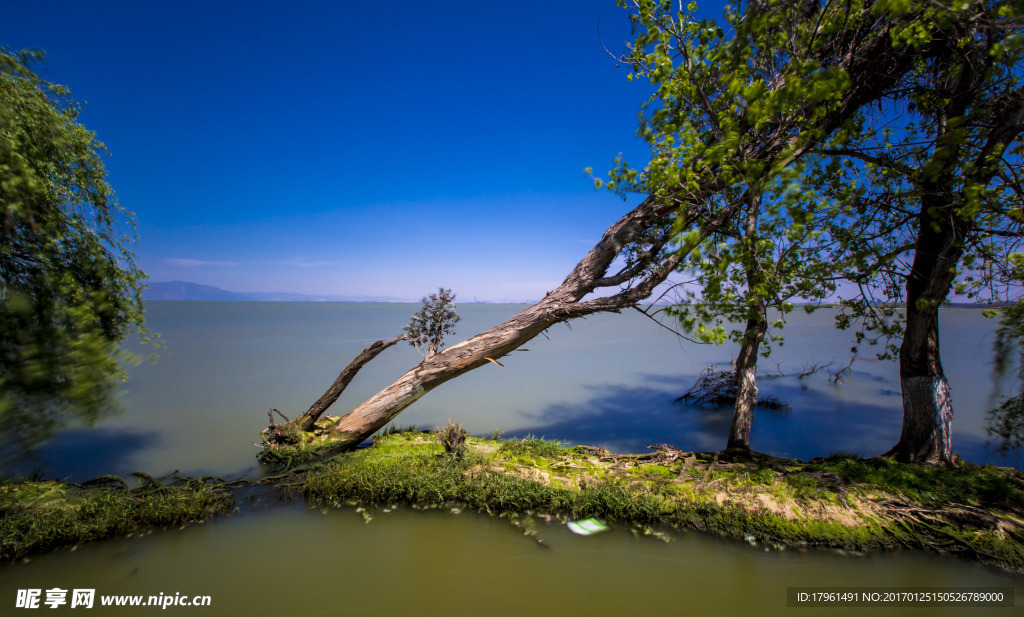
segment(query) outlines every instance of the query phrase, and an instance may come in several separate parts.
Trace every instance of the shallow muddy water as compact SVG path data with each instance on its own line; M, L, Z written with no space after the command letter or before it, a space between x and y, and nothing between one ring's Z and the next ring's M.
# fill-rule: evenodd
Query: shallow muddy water
M210 596L210 607L167 607L177 613L262 616L297 615L491 615L631 614L780 615L798 614L859 615L980 615L991 617L1018 615L1024 580L970 563L911 553L891 553L861 557L816 551L776 550L691 533L671 534L675 540L667 543L620 528L591 537L574 536L564 525L539 523L537 530L548 546L543 548L498 518L474 514L398 509L388 514L376 508L369 524L351 507L322 511L296 504L258 513L249 513L180 530L158 531L140 538L108 541L44 556L0 570L0 592L6 616L18 589L93 588L99 594ZM787 606L787 587L837 586L1011 587L1018 599L1018 608L859 608L800 609ZM96 606L96 612L154 611Z

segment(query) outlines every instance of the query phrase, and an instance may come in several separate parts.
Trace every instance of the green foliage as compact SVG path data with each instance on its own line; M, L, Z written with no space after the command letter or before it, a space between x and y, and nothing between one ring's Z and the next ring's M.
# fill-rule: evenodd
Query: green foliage
M794 3L782 0L753 3L730 2L725 9L725 25L695 18L695 4L678 11L673 4L639 0L620 0L619 5L627 9L637 36L624 60L632 69L631 77L645 77L656 89L642 115L638 134L648 142L653 157L642 173L619 159L607 186L613 190L644 192L667 198L695 192L707 183L710 174L719 187L753 184L766 185L787 166L802 147L823 137L818 123L838 108L852 79L838 65L838 52L846 42L839 34L854 36L871 23L872 17L862 9L871 3L856 2L809 11Z
M838 265L830 248L831 240L822 232L830 217L830 203L802 184L806 165L794 163L767 188L755 196L755 186L740 186L725 192L745 191L746 195L737 195L736 199L749 199L751 203L736 223L714 234L689 254L681 267L695 284L684 289L682 301L667 309L666 313L676 318L683 330L705 343L719 344L728 340L741 345L751 336L751 319L758 328L762 356L768 356L775 344L781 344L782 337L778 332L785 325L786 315L794 309L793 301L820 302L836 291L835 271ZM776 318L769 320L768 309L773 309Z
M641 172L618 159L605 186L619 192L643 192L681 207L677 221L678 247L690 252L683 266L700 289L671 310L688 332L703 342L746 341L761 331L782 326L793 299L814 302L837 292L836 281L847 279L838 327L857 327L856 342L883 343L881 357L893 356L904 325L892 305L907 298L905 290L920 221L928 231L951 227L954 280L945 284L945 264L931 291L949 289L915 301L937 307L952 290L970 298L993 301L1013 296L1006 289L1019 289L1019 246L1024 219L1020 131L1023 7L1020 2L972 0L951 4L912 0L860 0L852 3L730 2L723 23L695 18L695 7L643 0L619 0L628 11L637 36L623 62L656 88L641 115L639 134L650 146L652 160ZM892 60L867 67L865 74L849 75L844 67L877 40L887 40ZM704 242L693 232L723 214L732 216ZM898 78L860 94L856 89L887 71ZM727 322L741 323L762 322L754 332L742 327L727 329ZM773 306L781 315L771 324L762 315ZM766 337L765 354L778 335Z
M425 359L435 355L443 344L444 335L455 334L454 325L462 318L456 313L455 296L449 289L439 288L438 292L422 299L423 306L412 318L410 324L404 327L410 344L418 350Z
M834 239L823 232L833 218L837 200L818 189L825 175L813 161L803 162L811 148L824 142L840 147L858 132L857 120L845 98L854 82L842 63L873 38L887 38L886 27L908 11L871 2L800 5L782 0L753 3L729 2L723 24L695 18L695 4L684 9L668 3L621 0L638 34L623 61L656 88L642 114L639 135L649 143L652 159L641 173L619 159L607 187L620 192L642 192L683 205L691 198L703 200L703 206L677 218L678 246L689 253L681 268L692 276L693 285L668 313L678 319L684 331L707 343L756 341L765 356L781 337L768 331L781 329L794 299L812 303L836 292ZM694 247L687 232L700 228L719 214L733 213L703 242ZM774 307L779 316L769 323L766 313Z
M134 264L129 245L134 239L131 214L119 206L108 183L102 159L107 150L77 119L81 107L64 87L43 81L30 67L44 57L39 51L11 52L0 50L0 428L28 444L47 435L69 412L90 421L110 405L110 395L122 374L118 343L144 322L140 292L145 275Z
M822 149L823 169L830 171L830 192L843 207L836 212L828 231L841 247L848 260L843 276L857 285L858 294L844 299L840 327L862 324L857 339L888 343L880 356L895 356L896 348L892 341L903 333L902 317L891 306L905 300L916 311L937 309L953 293L977 302L998 302L1020 294L1021 270L1016 259L1024 229L1024 198L1020 177L1024 144L1021 140L1022 77L1024 72L1020 2L972 2L926 5L921 17L893 30L893 38L924 49L898 90L879 102L878 112L861 113L860 128L845 145ZM920 33L930 25L939 25L939 34L924 42ZM940 263L929 273L927 260L914 260L921 255L936 255ZM890 7L913 7L915 3L886 3Z

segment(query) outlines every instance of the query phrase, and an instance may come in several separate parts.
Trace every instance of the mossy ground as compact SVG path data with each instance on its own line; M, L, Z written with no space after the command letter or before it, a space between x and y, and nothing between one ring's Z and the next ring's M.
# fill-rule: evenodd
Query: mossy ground
M127 489L124 479L108 476L103 479L120 486L86 486L58 481L0 480L0 563L66 546L74 546L84 542L124 535L146 527L166 527L202 521L213 514L231 512L234 507L233 498L228 492L208 484L205 479L185 479L172 485L163 485L158 481L143 475L144 486L133 490Z
M432 435L414 431L378 437L372 447L336 456L306 473L302 489L308 498L319 503L410 504L421 506L457 505L492 514L543 513L572 518L597 517L626 524L674 526L756 541L768 545L807 545L859 551L900 547L938 551L975 559L1013 571L1024 572L1024 475L1016 471L963 463L959 469L942 469L840 455L807 463L766 457L736 463L709 453L687 453L665 446L645 455L613 455L598 449L535 439L499 441L469 437L465 455L458 459L446 453Z

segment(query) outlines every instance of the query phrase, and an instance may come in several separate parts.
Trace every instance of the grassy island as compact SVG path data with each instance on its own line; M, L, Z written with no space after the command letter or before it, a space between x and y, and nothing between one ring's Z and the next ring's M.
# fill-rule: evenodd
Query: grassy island
M165 479L158 480L144 474L136 474L140 480L140 487L130 490L125 480L117 476L104 476L83 484L73 484L55 480L46 481L30 480L0 480L0 561L7 562L66 546L75 546L84 542L126 535L142 529L167 527L202 521L215 514L231 512L234 508L234 499L224 488L209 484L206 478L190 478L169 482Z
M698 530L772 547L801 546L863 551L897 548L934 551L975 560L1013 572L1024 573L1024 475L1020 471L961 462L958 468L919 466L841 454L805 462L760 455L740 457L719 453L684 452L665 445L643 454L621 455L590 446L566 447L561 443L534 438L502 440L470 437L461 431L432 433L412 430L378 436L371 447L336 454L329 443L298 443L266 450L262 460L279 462L279 471L256 482L302 496L317 506L396 506L466 508L505 518L540 543L541 537L518 521L527 514L550 521L596 517L615 524L635 526L660 535L667 528ZM88 486L52 481L2 481L0 485L0 559L7 562L35 553L155 527L176 526L235 509L230 488L253 483L209 478L156 480L139 473L143 486L129 491L123 479L107 475Z

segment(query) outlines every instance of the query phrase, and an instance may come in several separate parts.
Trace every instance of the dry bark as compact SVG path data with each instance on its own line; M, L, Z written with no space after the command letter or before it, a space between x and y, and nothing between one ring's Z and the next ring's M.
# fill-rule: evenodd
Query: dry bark
M683 257L678 251L663 252L671 237L671 233L664 232L637 262L610 276L606 275L613 262L637 234L670 225L677 208L648 198L607 230L601 240L573 270L560 286L546 295L541 301L491 329L427 358L377 394L351 411L330 428L338 447L354 446L383 426L426 393L449 380L481 366L492 363L521 346L554 324L602 311L618 311L635 305L649 296L655 287L666 279ZM708 230L727 221L734 211L727 208L708 224ZM590 293L603 288L617 288L617 293L584 301Z
M765 299L758 297L755 305L750 308L754 312L748 317L743 340L736 364L736 398L727 445L728 449L736 449L749 450L754 407L757 405L759 393L756 382L756 376L759 347L766 333L768 327ZM757 294L763 280L763 270L759 263L761 258L758 247L757 220L760 207L761 194L752 192L748 196L748 207L744 229L744 239L749 244L750 262L746 266L747 290L749 294Z

